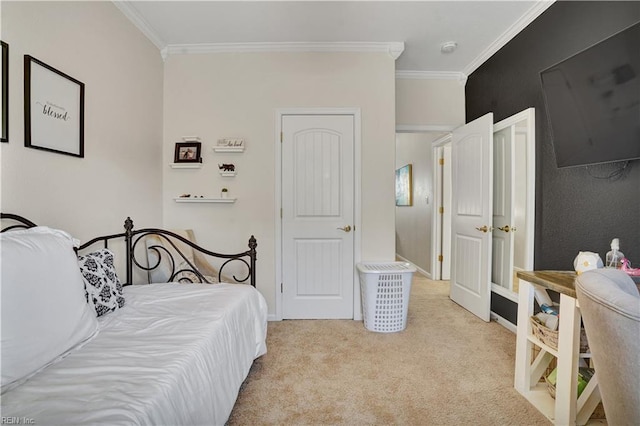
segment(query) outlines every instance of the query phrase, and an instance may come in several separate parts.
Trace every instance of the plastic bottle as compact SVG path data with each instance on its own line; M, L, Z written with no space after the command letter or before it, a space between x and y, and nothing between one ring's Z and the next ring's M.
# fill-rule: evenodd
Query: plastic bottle
M624 257L624 255L619 249L619 238L614 238L611 242L611 250L606 255L606 261L605 266L609 268L613 268L620 269L622 265L621 261Z
M541 307L541 311L544 313L552 315L558 315L558 313L557 309L553 307L546 304L543 304L539 307Z

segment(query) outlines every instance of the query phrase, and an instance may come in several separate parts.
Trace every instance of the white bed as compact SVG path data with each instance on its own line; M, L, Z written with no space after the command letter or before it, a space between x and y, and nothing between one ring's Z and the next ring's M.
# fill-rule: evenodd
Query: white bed
M99 319L99 331L96 337L58 362L49 366L18 387L2 395L2 416L31 419L38 425L97 424L122 425L143 424L166 425L224 425L233 407L240 387L254 359L266 352L266 326L267 308L264 299L256 289L248 285L228 284L205 285L168 283L125 287L126 306Z

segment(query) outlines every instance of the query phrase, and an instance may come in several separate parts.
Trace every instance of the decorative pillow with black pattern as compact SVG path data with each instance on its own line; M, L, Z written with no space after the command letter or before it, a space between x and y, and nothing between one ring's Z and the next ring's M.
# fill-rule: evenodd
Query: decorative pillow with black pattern
M106 248L83 256L79 256L78 260L85 286L85 295L89 304L94 310L98 317L118 309L124 306L125 302L123 291L123 287L116 274L114 263L114 256L112 252Z

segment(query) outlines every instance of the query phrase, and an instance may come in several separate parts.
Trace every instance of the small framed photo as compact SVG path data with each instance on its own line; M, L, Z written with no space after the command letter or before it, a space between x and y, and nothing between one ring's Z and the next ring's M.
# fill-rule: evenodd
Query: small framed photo
M201 162L201 142L178 142L175 146L174 163L197 163Z
M25 82L24 86L25 108L25 147L34 148L84 158L84 102L85 84L29 55L24 55L24 74Z
M8 120L9 116L8 95L9 85L9 47L7 43L0 41L1 47L0 61L1 75L1 104L0 108L1 122L1 135L0 142L8 142L8 128L9 124Z

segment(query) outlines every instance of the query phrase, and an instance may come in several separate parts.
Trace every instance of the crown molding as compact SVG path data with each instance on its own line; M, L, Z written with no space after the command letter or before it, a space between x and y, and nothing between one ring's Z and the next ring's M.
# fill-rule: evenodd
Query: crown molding
M438 80L456 80L462 85L466 84L467 77L464 73L455 71L419 71L401 70L397 70L395 74L396 79L415 79Z
M438 133L443 132L450 132L454 130L457 126L447 125L410 125L396 124L396 133L430 133L434 132Z
M130 1L124 0L112 0L112 3L143 33L161 52L166 47L166 43L162 39L157 33L140 14L136 8L132 5Z
M141 15L129 0L112 0L113 4L159 49L163 60L173 54L225 53L260 52L361 52L381 52L388 53L395 61L401 55L405 48L404 42L266 42L232 43L186 44L167 44Z
M166 46L166 55L184 54L227 53L249 53L272 52L372 52L379 52L388 53L395 61L404 50L404 42L252 42L250 43L219 43L197 44L171 44Z
M539 0L517 21L513 24L503 33L465 68L462 72L468 76L512 39L546 10L556 1L554 0Z

